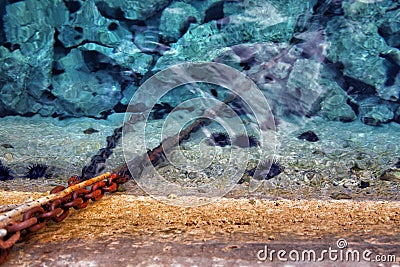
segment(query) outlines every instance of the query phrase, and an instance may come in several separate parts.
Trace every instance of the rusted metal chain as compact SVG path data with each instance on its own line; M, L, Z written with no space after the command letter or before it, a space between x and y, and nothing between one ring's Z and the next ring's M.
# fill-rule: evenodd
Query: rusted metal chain
M60 222L68 216L70 208L79 209L85 208L88 204L89 200L96 201L102 198L105 192L111 193L117 191L118 185L127 182L130 177L126 175L122 176L116 173L112 174L108 172L80 183L75 183L78 179L74 177L69 178L69 187L57 186L51 191L49 196L43 197L31 202L20 205L15 209L0 215L0 265L4 262L12 247L21 237L41 229L46 226L47 221L52 220L56 222ZM18 220L16 219L22 215L22 219ZM92 185L90 189L87 188Z

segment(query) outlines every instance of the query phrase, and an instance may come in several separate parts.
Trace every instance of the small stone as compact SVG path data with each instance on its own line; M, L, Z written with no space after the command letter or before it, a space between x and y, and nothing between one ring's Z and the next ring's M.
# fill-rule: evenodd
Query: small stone
M352 199L352 196L346 193L338 192L340 193L334 193L330 196L331 198L336 200L347 199Z
M361 181L359 187L359 188L364 189L370 186L370 183L367 181Z
M15 148L10 144L2 144L1 146L5 148Z
M319 139L317 135L312 131L311 130L306 132L305 132L299 135L298 138L302 140L305 140L311 142L317 142Z
M391 169L384 171L380 177L379 178L380 180L387 181L396 181L396 182L400 181L400 171L396 171Z
M400 168L400 158L394 165L395 166L393 167Z
M84 134L91 134L99 132L99 131L91 127L83 131Z
M169 199L177 199L178 197L178 196L174 194L170 194L166 197Z

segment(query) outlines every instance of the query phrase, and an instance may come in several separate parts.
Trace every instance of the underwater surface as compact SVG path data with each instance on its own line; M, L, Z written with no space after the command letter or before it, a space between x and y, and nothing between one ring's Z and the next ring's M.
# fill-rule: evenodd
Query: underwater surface
M180 196L217 197L225 195L239 197L252 195L263 198L382 199L398 200L400 186L400 2L384 0L229 0L154 0L150 1L124 0L107 1L101 0L9 0L0 2L0 126L0 188L8 190L46 191L57 185L64 185L72 174L87 179L127 163L133 179L126 189L128 193L139 193L136 183L147 193L176 204Z

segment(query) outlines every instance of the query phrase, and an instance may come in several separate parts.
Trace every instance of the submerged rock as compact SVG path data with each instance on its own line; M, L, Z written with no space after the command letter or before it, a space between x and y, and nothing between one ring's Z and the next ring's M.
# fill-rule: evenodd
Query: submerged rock
M191 5L187 3L181 2L175 2L165 9L163 11L160 20L160 30L164 40L168 42L176 42L186 31L189 27L191 23L200 23L201 19L200 14L196 8Z
M131 34L128 30L120 26L119 20L114 20L103 17L93 1L85 1L76 13L71 14L71 20L57 28L60 33L58 38L65 47L71 47L76 46L85 41L98 43L106 46L115 47L124 39L130 39Z
M60 67L66 71L62 74L54 76L52 81L54 88L52 92L57 98L57 111L64 110L65 113L74 116L82 116L101 117L103 113L112 109L119 101L121 97L120 85L105 71L99 71L92 73L85 70L85 66L81 51L74 49L66 56L59 60Z
M384 171L379 178L381 180L385 181L389 181L400 182L400 171L398 170L394 170L391 169Z
M154 0L150 1L134 0L116 0L112 1L107 1L107 2L111 8L119 8L123 12L123 16L127 19L132 20L144 20L151 17L155 15L159 12L170 3L170 0ZM106 2L103 0L96 0L96 2Z
M348 101L352 102L355 100L350 99L346 92L339 87L335 82L331 82L326 79L326 86L331 87L327 90L327 94L323 96L323 99L320 105L320 110L319 114L329 120L334 121L340 121L347 122L355 120L357 117L357 115L350 105L349 106Z
M223 18L216 20L211 19L205 23L200 25L191 24L185 34L175 43L171 45L171 50L166 52L157 62L153 70L161 70L166 68L171 65L186 61L209 61L219 56L231 46L245 43L278 42L289 42L294 31L295 23L287 13L289 11L292 16L299 15L310 7L307 2L300 2L294 6L292 1L282 3L277 1L272 3L262 0L252 1L247 0L243 1L224 2L223 6Z
M378 126L384 123L388 123L394 119L394 113L389 103L385 103L377 98L372 97L359 101L359 117L362 122L368 125L374 126Z

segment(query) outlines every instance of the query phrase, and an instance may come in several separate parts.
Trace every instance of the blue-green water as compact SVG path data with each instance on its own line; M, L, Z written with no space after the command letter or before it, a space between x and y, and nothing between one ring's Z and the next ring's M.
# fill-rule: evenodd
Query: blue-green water
M299 188L312 187L312 196L339 191L353 197L357 195L397 198L400 175L398 145L400 114L400 2L384 0L319 0L296 1L239 0L235 1L201 0L171 1L36 0L16 1L7 0L0 3L1 20L0 39L0 114L2 127L0 157L4 167L13 169L14 177L22 177L28 163L45 162L54 168L53 175L59 177L68 174L84 174L81 169L90 163L96 153L102 157L87 175L92 175L119 165L158 146L165 138L173 136L210 110L219 114L210 118L213 122L198 129L180 144L183 150L194 150L196 155L203 155L210 161L202 160L190 154L183 154L190 162L176 164L167 157L167 161L179 169L182 175L167 180L172 183L184 177L180 185L198 186L209 181L223 181L223 177L231 170L240 168L245 177L260 161L269 169L276 160L283 168L279 176L265 176L264 194L271 189L293 190L302 193ZM98 150L107 146L106 138L124 123L129 125L124 128L125 143L121 142L111 158ZM55 153L51 141L57 142L72 128L76 129L75 135L68 135L70 145L58 143L54 147L65 146L64 153ZM29 135L14 130L23 129L25 123L27 130L45 124L47 135ZM223 146L210 139L215 133L227 133L233 142L222 140ZM318 136L318 140L298 139L301 134L311 130ZM23 138L30 138L30 158L21 150L25 145ZM234 143L241 135L252 136L237 148ZM228 182L250 185L252 177ZM239 156L244 151L249 163L239 167L242 160ZM217 106L234 94L236 99ZM226 154L238 161L223 161ZM100 132L81 133L91 127ZM161 172L175 172L166 168L163 162ZM40 156L36 156L35 147L41 149ZM50 131L56 131L59 137L51 136ZM56 160L49 160L53 154L58 154ZM87 149L77 149L77 142ZM69 167L66 158L71 158Z

